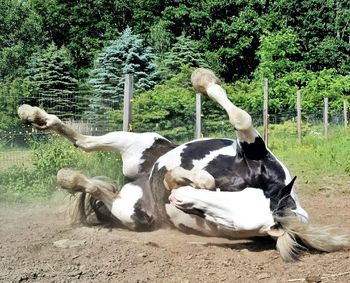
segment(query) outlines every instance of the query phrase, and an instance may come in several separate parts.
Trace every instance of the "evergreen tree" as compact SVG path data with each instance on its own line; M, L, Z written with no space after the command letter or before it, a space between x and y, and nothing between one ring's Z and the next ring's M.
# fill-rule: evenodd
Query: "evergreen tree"
M174 74L178 73L183 65L187 65L191 67L202 67L206 66L206 64L200 51L199 52L198 42L191 39L183 34L177 38L177 41L170 50L170 51L166 53L163 62L160 63L160 67L162 70L165 76L170 74Z
M66 118L70 117L75 110L75 97L77 94L77 88L78 86L77 81L74 77L71 70L71 62L68 51L63 47L59 49L52 43L47 50L40 55L38 55L33 59L31 68L28 71L28 78L32 83L31 96L36 98L38 104L53 114L59 115L61 117Z
M95 92L93 97L90 101L90 118L95 119L103 116L105 118L106 111L119 108L122 100L125 77L126 74L134 74L134 88L138 91L144 91L152 88L158 80L158 73L154 64L155 56L152 52L151 48L143 46L143 40L136 35L132 33L131 28L126 28L119 38L111 42L97 57L94 68L91 73L89 81Z

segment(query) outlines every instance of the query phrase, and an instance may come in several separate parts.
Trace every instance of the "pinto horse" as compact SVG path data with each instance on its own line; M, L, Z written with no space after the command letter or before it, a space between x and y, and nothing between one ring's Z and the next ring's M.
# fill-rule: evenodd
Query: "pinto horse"
M127 182L120 188L108 181L98 178L93 178L73 169L61 169L57 175L58 182L62 188L74 193L81 193L76 204L79 209L77 214L80 221L86 223L89 216L87 210L92 209L99 220L116 222L131 230L152 230L167 226L175 227L183 232L230 238L240 238L260 236L270 236L277 240L276 246L285 262L295 260L304 246L328 252L349 246L349 236L338 234L330 228L311 225L307 213L301 206L295 193L294 182L288 170L273 154L266 146L262 138L253 126L251 116L245 111L234 105L228 98L217 77L208 69L199 68L192 73L191 82L197 91L217 102L225 109L236 132L236 139L210 138L196 140L177 146L167 139L155 133L112 132L101 136L82 135L63 123L57 116L48 114L40 108L27 105L19 106L18 113L21 119L39 129L49 129L70 140L75 146L87 151L111 151L120 153L123 164L122 170Z

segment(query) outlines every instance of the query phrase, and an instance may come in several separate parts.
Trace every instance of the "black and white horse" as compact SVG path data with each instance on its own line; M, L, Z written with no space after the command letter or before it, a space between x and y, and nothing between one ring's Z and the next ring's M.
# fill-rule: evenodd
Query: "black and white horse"
M78 202L80 221L85 222L87 217L87 203L92 207L98 218L107 218L133 230L151 230L166 226L172 226L188 233L198 233L203 235L233 238L260 236L271 236L277 240L277 248L285 261L296 259L302 245L324 251L334 251L349 245L348 236L335 233L328 227L313 226L308 223L308 215L299 203L293 186L294 182L288 170L269 150L258 133L254 128L249 114L236 106L230 101L216 76L208 69L198 69L192 74L191 81L197 91L219 103L227 112L230 122L236 130L237 139L199 139L177 146L156 133L112 132L102 136L92 136L82 135L66 125L58 117L49 114L37 107L22 105L18 110L19 116L26 122L39 129L50 129L74 143L74 145L86 151L114 151L120 153L123 163L123 174L129 181L118 190L112 183L96 178L91 178L78 171L70 169L61 169L57 174L58 182L62 188L74 193L82 192Z

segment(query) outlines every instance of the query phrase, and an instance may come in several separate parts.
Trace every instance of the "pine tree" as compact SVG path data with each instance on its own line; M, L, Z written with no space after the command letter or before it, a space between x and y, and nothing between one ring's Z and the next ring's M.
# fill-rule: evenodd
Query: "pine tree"
M51 44L46 51L32 60L32 65L28 72L28 78L32 83L33 87L31 91L31 96L36 98L38 104L53 114L59 115L60 117L65 118L71 117L75 110L75 97L77 93L78 84L72 73L72 66L68 51L63 47L59 49L53 44Z
M169 77L169 74L177 74L181 70L181 66L186 65L193 67L206 67L205 59L204 61L203 56L199 50L197 42L182 34L182 35L177 38L177 41L170 50L170 51L165 54L165 59L160 63L160 67L162 71L165 75Z
M94 67L91 73L89 82L92 86L95 92L93 97L90 101L90 118L95 119L106 118L106 111L119 108L122 102L125 74L134 74L134 87L136 91L142 91L150 89L157 83L159 74L156 70L156 65L152 62L155 60L155 56L152 52L151 48L143 46L143 40L136 35L132 33L131 28L127 27L118 39L113 41L100 53L95 61Z

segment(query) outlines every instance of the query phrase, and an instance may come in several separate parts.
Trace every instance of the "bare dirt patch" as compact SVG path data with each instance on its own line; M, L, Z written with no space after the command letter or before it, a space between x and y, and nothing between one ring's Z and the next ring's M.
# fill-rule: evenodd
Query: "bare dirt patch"
M297 263L284 263L275 249L274 241L267 239L239 240L235 241L217 238L210 238L183 234L175 230L162 230L151 232L133 232L115 228L70 226L68 217L65 213L66 205L10 205L0 204L0 282L350 282L350 250L331 253L306 253ZM348 231L350 230L350 194L339 195L330 197L306 195L302 197L304 206L310 214L313 222L324 224L335 224Z

